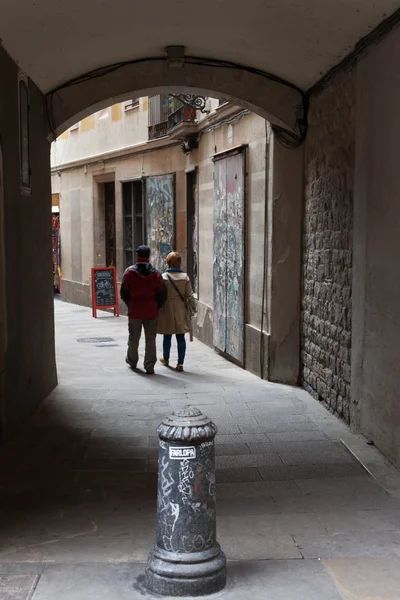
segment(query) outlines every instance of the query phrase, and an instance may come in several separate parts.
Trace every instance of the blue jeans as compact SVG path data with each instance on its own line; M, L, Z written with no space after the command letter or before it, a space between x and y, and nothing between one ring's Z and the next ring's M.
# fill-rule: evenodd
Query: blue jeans
M183 365L185 357L186 349L186 345L185 334L176 334L177 345L178 353L178 363ZM172 339L172 335L163 335L163 356L166 361L169 361L170 355L171 345Z

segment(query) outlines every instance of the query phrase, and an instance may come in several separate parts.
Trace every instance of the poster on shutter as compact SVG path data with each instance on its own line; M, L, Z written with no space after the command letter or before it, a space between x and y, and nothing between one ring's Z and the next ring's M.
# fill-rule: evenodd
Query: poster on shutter
M244 218L245 207L244 186L244 156L241 152L214 161L214 265L213 272L214 294L214 346L242 363L244 358Z
M226 160L219 160L214 163L214 218L213 231L214 247L213 276L214 304L213 316L214 322L214 335L213 342L215 347L225 353L226 345L226 312L227 308L226 285L226 252L227 230L226 179Z
M244 255L244 216L245 212L243 170L243 154L241 153L227 158L227 181L226 185L227 191L227 273L226 277L227 283L227 320L226 353L238 360L242 363L244 354Z
M146 178L146 217L147 243L151 249L151 261L154 267L161 272L165 270L166 258L169 253L174 250L175 226L175 174L169 174L167 175L154 176Z

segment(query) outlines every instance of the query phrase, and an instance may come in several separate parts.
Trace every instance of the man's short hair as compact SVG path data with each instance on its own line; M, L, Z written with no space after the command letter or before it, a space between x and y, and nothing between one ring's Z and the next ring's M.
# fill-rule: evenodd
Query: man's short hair
M149 258L151 253L151 251L149 247L145 245L141 245L137 247L136 252L137 256L140 258Z

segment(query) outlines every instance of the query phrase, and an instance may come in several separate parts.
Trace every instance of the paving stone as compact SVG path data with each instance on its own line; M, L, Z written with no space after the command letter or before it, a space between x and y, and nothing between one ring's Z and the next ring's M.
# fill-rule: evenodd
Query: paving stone
M236 483L217 483L217 500L226 498L239 499L245 506L249 500L261 497L263 498L275 495L278 495L285 492L294 495L300 495L302 493L294 482L282 480L283 481L270 481L242 482L239 487Z
M264 492L265 496L252 497L228 496L222 496L218 491L217 498L217 524L219 528L220 523L219 518L229 516L239 518L246 517L250 515L258 515L260 518L270 514L278 514L279 511L272 497L267 495L268 492ZM224 531L224 523L221 524Z
M251 560L296 559L301 558L301 554L290 535L272 536L268 533L262 534L226 535L220 535L217 529L217 534L218 540L224 550L228 560L234 560L247 561Z
M20 572L8 573L2 573L0 569L0 598L3 600L29 600L33 593L41 575L35 574L28 574Z
M250 454L250 448L245 444L216 444L215 449L216 456L243 455Z
M308 494L333 494L354 492L361 493L367 493L380 491L384 493L381 487L365 470L359 477L332 478L320 479L310 479L296 480L296 484L303 493Z
M360 464L354 463L332 464L326 465L322 464L318 465L307 465L309 466L300 465L290 466L286 465L282 467L259 467L262 478L266 480L288 480L324 478L347 477L357 477L363 474L364 470Z
M241 432L242 427L241 426L240 430L238 425L233 423L231 424L227 424L224 423L217 425L219 434L226 434L230 435L235 434L240 434ZM247 427L252 427L252 425L248 425Z
M246 444L249 442L268 442L267 435L263 433L259 434L245 434L239 433L230 435L218 433L215 439L216 446L224 445L229 444Z
M103 537L93 534L73 537L61 540L55 540L50 543L43 544L34 539L23 539L24 544L20 545L17 540L0 545L1 558L2 562L56 562L69 563L92 562L113 562L146 561L148 552L151 548L150 538L146 548L138 545L143 543L142 538L135 544L130 536L117 536Z
M350 455L338 452L326 452L314 453L307 451L290 451L286 452L281 450L278 453L283 463L289 466L296 465L314 465L321 464L325 465L334 464L341 464L339 463L347 464L351 463L355 460Z
M227 456L217 456L216 461L216 465L217 469L223 469L247 467L255 467L267 465L282 465L282 462L277 454L269 453L271 454L250 454L239 456L235 455Z
M220 516L218 522L218 535L229 535L234 531L236 536L242 536L262 534L269 535L273 537L281 535L309 534L326 533L326 529L314 514L310 513L296 514L269 514L267 509L260 519L260 513L252 515L250 514L242 514L239 521L236 515L230 516Z
M139 592L135 592L132 588L136 577L143 571L143 565L125 564L76 564L66 565L52 564L47 566L45 571L41 578L33 600L134 600L140 597Z
M317 512L318 517L329 533L345 533L363 531L393 531L400 530L400 504L392 509L379 508L366 510L359 510L353 509L352 504L349 504L352 508L348 510L343 509L332 512Z
M125 445L112 445L110 446L97 445L93 446L89 446L86 454L86 458L130 458L134 459L145 458L150 458L157 457L158 453L158 448L154 447L145 447L133 445L133 446Z
M320 561L312 560L286 560L282 559L254 562L238 562L230 565L230 576L235 581L228 599L233 600L248 600L251 596L255 600L263 600L267 598L271 600L343 600L328 572Z
M342 594L345 600L351 600L352 598L386 600L398 600L400 597L400 557L364 557L358 558L336 558L324 560L323 563L326 567L331 575L336 585Z
M341 534L330 534L318 536L308 535L296 535L295 540L302 553L305 558L323 558L340 557L383 556L391 558L396 557L400 557L400 531L389 531L375 532L353 532Z
M110 485L115 486L130 486L153 485L156 483L156 474L151 472L137 472L115 471L106 471L86 472L87 471L78 473L75 480L77 485L89 485L106 486Z
M308 441L329 440L328 436L323 432L319 430L314 430L310 431L299 432L299 431L294 432L290 431L286 432L280 432L276 433L270 432L267 435L269 441L274 442L297 442Z
M315 424L316 423L305 421L307 422L296 421L290 422L282 418L278 421L270 420L262 425L246 425L240 426L240 431L245 434L260 433L267 434L271 432L282 432L311 431L319 429Z
M97 459L87 458L68 462L66 468L73 471L126 471L130 472L135 471L147 471L148 467L148 459L121 459L107 458Z
M146 436L141 437L129 436L125 437L119 436L115 438L108 436L102 437L96 434L96 429L92 436L88 439L83 440L85 443L90 444L90 447L96 447L100 446L109 447L137 446L142 447L146 447L150 446L150 439L156 439L158 442L158 437Z
M221 469L217 471L216 478L217 482L221 483L242 482L261 481L262 478L258 469L251 467L246 468L230 469Z
M357 492L322 494L303 495L295 497L282 494L275 500L280 510L288 512L294 512L301 511L306 512L310 510L314 511L323 512L346 510L357 510L400 509L400 505L397 500L389 497L389 496L378 491L374 493Z

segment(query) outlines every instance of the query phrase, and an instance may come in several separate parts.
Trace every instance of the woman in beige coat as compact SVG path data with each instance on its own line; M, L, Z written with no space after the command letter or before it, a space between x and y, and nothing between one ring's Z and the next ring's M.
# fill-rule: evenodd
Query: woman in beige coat
M191 313L196 313L196 301L194 297L190 280L187 274L182 271L181 264L182 260L180 255L175 252L171 252L167 257L167 270L162 276L166 284L167 292L167 299L164 305L159 311L157 332L163 335L163 355L159 361L165 366L169 366L170 353L172 338L172 334L176 335L178 354L178 363L176 369L182 372L186 350L186 346L185 333L192 332Z

